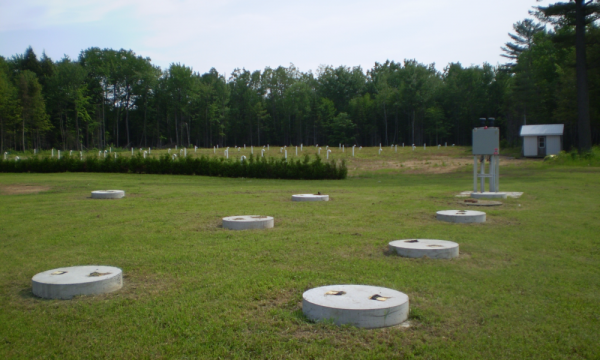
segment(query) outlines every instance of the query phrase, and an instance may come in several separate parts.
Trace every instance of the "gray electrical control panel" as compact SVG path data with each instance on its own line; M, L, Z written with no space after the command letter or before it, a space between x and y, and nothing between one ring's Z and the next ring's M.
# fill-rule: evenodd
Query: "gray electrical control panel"
M499 128L495 127L485 128L482 127L478 128L474 128L472 134L473 138L473 142L472 151L473 155L497 155L499 152Z

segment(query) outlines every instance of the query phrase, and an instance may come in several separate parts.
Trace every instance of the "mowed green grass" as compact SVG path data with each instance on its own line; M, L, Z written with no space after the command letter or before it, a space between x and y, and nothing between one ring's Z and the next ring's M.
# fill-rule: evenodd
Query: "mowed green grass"
M164 358L317 359L464 358L547 359L596 358L600 352L600 169L592 167L550 167L533 161L501 168L501 190L526 192L521 199L505 199L503 207L487 208L488 222L470 225L443 223L434 219L437 210L466 209L454 195L472 187L472 168L468 165L446 174L412 174L397 168L363 172L340 181L293 181L213 178L193 176L110 174L0 174L0 185L28 184L52 187L49 191L34 194L0 195L0 358ZM410 326L368 330L307 321L300 310L303 291L327 284L366 284L394 288L410 297ZM31 294L31 277L39 272L62 266L101 264L123 268L124 289L111 294L63 300L42 300ZM459 242L461 256L455 260L404 259L387 252L388 241L407 238L436 238ZM221 229L221 217L248 214L275 216L275 229L234 232ZM319 192L331 195L330 203L292 203L291 194ZM91 200L91 190L123 189L127 196L119 200ZM465 149L456 149L449 156L465 155ZM371 149L373 162L378 162L375 149Z

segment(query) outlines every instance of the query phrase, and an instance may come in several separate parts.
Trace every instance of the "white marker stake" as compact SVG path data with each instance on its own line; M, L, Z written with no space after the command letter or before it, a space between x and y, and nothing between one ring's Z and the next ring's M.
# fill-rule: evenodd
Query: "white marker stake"
M439 149L441 145L439 143L438 145L438 149Z
M342 145L342 152L345 152L345 145Z
M105 149L104 154L104 158L106 158L107 152Z
M265 157L264 156L265 149L263 149L265 148L261 149L261 157Z
M7 154L9 153L5 152L4 155L4 160L7 160Z
M147 155L147 151L144 151L143 154L144 159L145 159Z
M115 159L117 159L117 153L115 153L114 156Z
M58 158L60 161L60 150L58 150Z
M424 150L426 150L426 143L424 143Z
M447 142L445 142L445 147L447 147Z
M131 151L132 157L134 155L134 151L132 147L131 149Z
M151 149L149 146L148 150L148 154L151 154Z
M176 144L175 149L176 151L178 148Z
M171 153L171 149L169 147L168 152L169 155Z
M112 147L110 147L109 150L110 153L112 153Z
M72 156L72 150L70 150L69 156Z
M197 151L197 146L195 146L195 154Z
M341 142L339 145L339 149L341 149Z
M321 148L318 148L318 155L320 155Z
M415 146L413 143L412 148L413 152L414 151L416 147Z
M246 149L246 144L244 144L244 149Z
M300 148L302 153L303 149L303 144L302 143Z
M287 161L287 150L285 150L285 158Z
M100 150L98 156L101 156L101 152L102 153Z
M81 152L80 150L80 160L83 160L82 150Z
M295 149L296 153L296 156L298 156L298 148L296 145Z
M253 154L253 146L251 146L251 154Z
M359 150L362 150L362 146L361 147L360 145Z
M213 146L213 151L215 155L216 153L216 148L217 147Z
M228 160L228 150L226 150L225 149L224 154Z
M246 158L245 156L241 156L240 160L241 162L242 164Z
M331 153L331 150L327 150L327 159L329 159L329 153Z
M382 150L381 147L378 151L379 156L380 155Z
M52 149L52 153L51 156L53 159L54 155L54 149Z
M280 149L280 153L284 152L283 151L283 147L281 148Z
M34 155L37 153L35 148L34 151Z
M356 145L355 144L352 148L352 155L354 158L354 154Z

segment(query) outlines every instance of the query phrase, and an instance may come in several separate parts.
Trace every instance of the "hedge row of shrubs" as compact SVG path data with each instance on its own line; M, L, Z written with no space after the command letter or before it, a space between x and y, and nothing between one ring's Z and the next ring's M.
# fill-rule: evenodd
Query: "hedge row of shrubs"
M65 156L60 159L34 156L23 160L0 160L0 172L23 173L23 172L42 173L71 172L123 173L154 174L195 175L231 177L286 179L345 179L347 175L347 168L344 160L338 165L335 161L323 162L318 155L312 162L307 154L302 160L255 157L251 156L243 161L203 156L194 158L190 157L172 159L169 155L144 158L140 153L133 157L101 158L93 156L87 157L82 160L77 157Z

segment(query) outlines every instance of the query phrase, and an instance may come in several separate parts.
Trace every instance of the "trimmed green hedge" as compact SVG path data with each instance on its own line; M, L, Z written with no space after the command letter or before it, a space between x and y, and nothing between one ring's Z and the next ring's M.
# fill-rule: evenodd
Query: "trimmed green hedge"
M25 172L40 173L73 172L124 173L152 174L195 175L231 177L286 179L345 179L347 175L347 168L344 160L338 166L334 160L324 164L318 155L312 162L307 154L302 160L266 158L249 156L245 161L203 156L196 158L189 157L173 159L167 154L160 157L149 157L144 159L140 153L133 157L103 158L92 156L81 160L77 157L65 156L60 159L33 157L19 161L9 160L0 160L0 172L21 173Z

